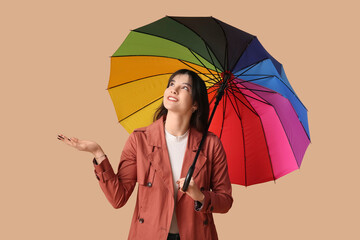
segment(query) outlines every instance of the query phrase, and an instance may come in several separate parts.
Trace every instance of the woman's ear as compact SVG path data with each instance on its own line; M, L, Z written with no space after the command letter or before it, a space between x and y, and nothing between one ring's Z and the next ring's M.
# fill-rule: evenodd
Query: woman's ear
M193 105L192 110L193 108L193 112L197 110L198 106L199 105L195 102Z

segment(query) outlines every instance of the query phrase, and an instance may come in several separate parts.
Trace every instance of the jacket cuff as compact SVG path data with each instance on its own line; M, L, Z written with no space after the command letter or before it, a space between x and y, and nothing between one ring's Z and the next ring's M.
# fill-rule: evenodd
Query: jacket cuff
M195 201L195 211L205 212L209 211L206 209L213 209L211 205L211 197L209 191L202 191L202 193L203 193L205 197L203 203L199 202L200 201Z
M195 205L195 211L200 211L202 209L203 205L202 203L198 201L194 201Z
M98 165L97 166L96 161L95 157L93 160L94 170L96 176L98 180L104 182L114 177L115 175L115 174L111 165L107 157Z

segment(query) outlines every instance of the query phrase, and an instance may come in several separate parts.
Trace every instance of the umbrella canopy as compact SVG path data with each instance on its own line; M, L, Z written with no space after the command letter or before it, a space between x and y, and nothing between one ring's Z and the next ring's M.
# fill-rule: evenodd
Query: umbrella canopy
M310 140L306 109L295 93L286 76L282 65L268 53L255 36L233 27L213 17L173 17L167 16L159 20L131 31L125 40L111 58L111 69L108 90L114 104L118 119L127 131L131 132L136 128L151 124L155 109L160 106L165 87L171 74L181 68L185 68L195 71L205 82L208 90L211 112L215 105L215 101L219 88L225 83L225 90L214 114L209 129L221 139L226 151L231 182L247 186L276 179L299 168Z

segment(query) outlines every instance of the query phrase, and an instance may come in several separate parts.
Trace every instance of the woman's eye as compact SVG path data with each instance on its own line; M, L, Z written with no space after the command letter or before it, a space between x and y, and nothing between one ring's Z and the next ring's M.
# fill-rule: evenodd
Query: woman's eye
M188 90L189 90L189 88L185 86L184 85L183 89Z

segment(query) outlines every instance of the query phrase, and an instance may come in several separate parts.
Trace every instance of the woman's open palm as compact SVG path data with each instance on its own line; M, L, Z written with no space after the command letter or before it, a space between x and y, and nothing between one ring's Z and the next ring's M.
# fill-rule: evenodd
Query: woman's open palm
M77 150L84 151L92 153L96 152L99 148L99 146L96 142L87 140L81 140L75 137L69 138L61 134L59 134L57 138L66 144L73 147L77 149Z

